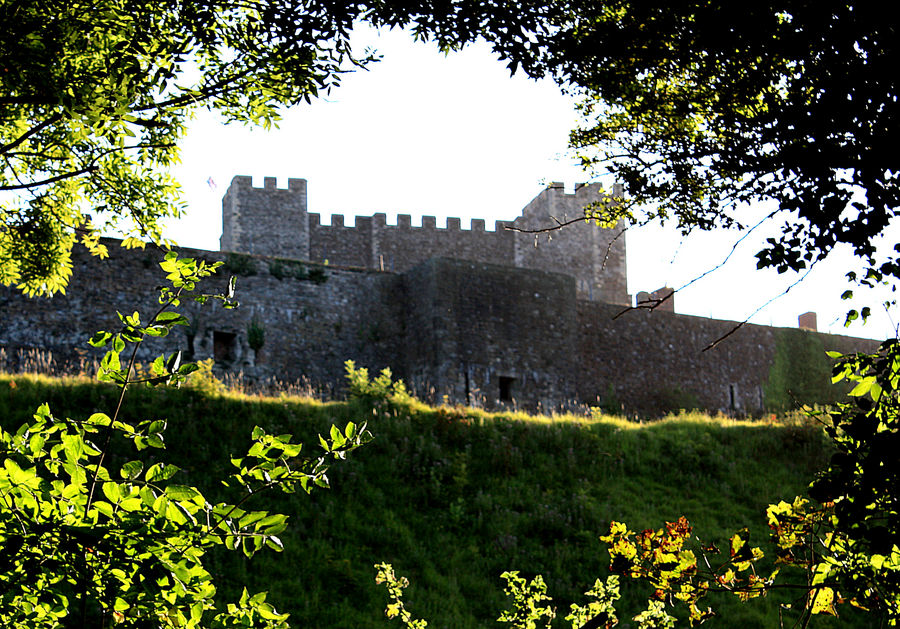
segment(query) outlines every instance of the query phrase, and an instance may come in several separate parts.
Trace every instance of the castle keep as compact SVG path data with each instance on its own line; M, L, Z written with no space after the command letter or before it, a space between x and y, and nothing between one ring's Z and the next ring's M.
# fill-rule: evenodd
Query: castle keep
M521 216L510 222L496 221L494 231L485 231L485 220L473 219L470 230L461 230L459 218L448 218L446 228L437 228L435 216L423 216L421 227L412 227L410 215L399 214L396 225L387 225L385 213L355 218L355 226L345 226L343 215L332 215L330 225L322 225L320 215L307 212L307 181L302 179L288 179L288 189L277 189L275 178L264 178L264 188L252 188L251 177L239 176L234 178L223 199L223 231L220 250L403 273L432 258L444 257L512 267L562 273L574 278L578 298L630 305L631 301L626 288L625 240L621 230L599 229L582 221L541 239L538 247L533 231L555 225L551 217L561 220L582 217L584 205L601 201L598 184L578 186L574 194L565 194L562 183L554 183L524 208Z
M238 310L187 306L192 326L151 344L140 359L148 360L161 350L183 349L194 359L215 358L218 368L255 378L304 379L340 390L347 358L375 370L388 367L425 398L495 407L505 405L551 409L575 403L602 403L635 412L660 412L688 401L709 410L762 411L773 366L784 359L785 338L819 349L846 351L875 348L872 341L747 324L708 352L700 350L732 329L735 323L654 310L635 310L614 318L633 302L626 287L624 234L582 222L541 237L520 230L542 229L581 215L584 204L603 201L594 185L581 186L569 195L556 183L540 193L513 222L498 222L492 232L475 219L469 229L461 229L459 219L448 219L444 229L426 215L418 227L404 214L391 226L382 214L356 218L352 227L335 215L328 226L307 209L305 180L291 178L286 189L278 189L272 177L255 189L249 177L235 177L223 200L222 252L181 249L179 255L225 261L225 267L203 290L223 290L229 274L237 276ZM27 299L12 288L0 287L0 344L8 359L24 348L49 349L60 359L69 358L97 329L116 328L115 310L149 312L154 305L162 250L125 251L112 242L109 260L99 260L78 249L73 254L74 271L67 293L50 299Z

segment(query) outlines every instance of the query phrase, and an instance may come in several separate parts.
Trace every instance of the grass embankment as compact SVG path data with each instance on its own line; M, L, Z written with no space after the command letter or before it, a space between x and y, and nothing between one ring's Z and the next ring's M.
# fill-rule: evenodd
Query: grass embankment
M266 551L249 562L234 554L214 559L227 590L246 584L250 590L267 589L278 608L291 612L294 627L384 627L385 593L373 583L373 563L387 561L413 582L405 597L409 608L436 628L492 627L505 603L499 574L505 570L520 570L524 575L543 574L557 603L560 627L570 604L606 572L607 554L597 538L615 518L634 530L656 526L685 514L703 540L721 545L740 526L751 524L752 538L765 543L764 509L768 503L802 494L810 478L826 462L829 450L819 430L797 425L753 423L691 414L642 425L610 417L589 420L575 417L533 418L412 404L392 416L373 417L361 404L209 394L194 390L138 390L129 395L124 413L131 420L165 417L169 420L167 460L185 469L182 479L215 497L218 479L228 472L228 456L245 453L251 428L257 424L278 432L290 432L312 448L329 425L368 417L375 440L331 469L332 490L291 496L274 493L260 497L257 507L291 514L283 555ZM114 390L82 380L0 375L0 417L7 426L22 424L39 403L46 401L57 416L81 417L113 407ZM739 605L725 598L710 598L710 604L721 613L708 626L775 627L778 622L777 604ZM619 607L622 627L639 610L648 593L644 588L623 582L624 598Z

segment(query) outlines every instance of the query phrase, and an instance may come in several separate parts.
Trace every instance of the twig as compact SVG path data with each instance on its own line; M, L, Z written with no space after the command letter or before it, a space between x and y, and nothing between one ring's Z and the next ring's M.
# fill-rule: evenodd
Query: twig
M517 232L531 234L537 234L546 233L559 230L565 227L577 223L592 220L586 216L579 217L574 219L561 221L554 216L550 216L551 219L556 222L556 225L550 227L537 229L528 229L515 227L511 225L504 226L504 229Z
M754 316L773 302L787 294L790 290L804 280L813 269L817 261L814 261L807 270L801 277L791 284L781 293L771 298L758 308L746 318L735 326L728 332L705 347L702 352L715 348L719 343L730 336L747 323Z

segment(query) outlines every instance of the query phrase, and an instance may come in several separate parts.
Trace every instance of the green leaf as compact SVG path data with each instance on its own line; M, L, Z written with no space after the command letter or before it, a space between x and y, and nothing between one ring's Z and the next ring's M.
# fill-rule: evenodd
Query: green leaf
M127 480L133 480L139 477L143 469L143 462L139 460L133 460L135 461L130 461L123 465L120 471L120 476Z
M837 614L834 605L835 594L833 589L829 587L821 587L811 592L812 602L810 608L811 614L824 614L836 616Z
M4 460L4 467L9 475L11 481L15 484L28 484L33 478L34 475L22 469L14 460L8 458Z
M181 469L174 465L161 463L157 463L149 467L145 475L145 480L149 483L159 482L167 480L176 474Z
M164 311L157 316L154 323L164 324L168 329L176 325L189 326L190 324L189 320L184 316L176 312L170 311Z
M848 395L855 397L860 397L866 395L870 390L875 383L875 378L862 378Z
M99 411L98 413L94 413L88 418L87 423L102 426L108 426L112 421L108 415Z
M82 437L76 434L65 434L61 436L61 440L64 446L64 450L67 460L71 462L79 461L82 457L84 450L84 443Z
M108 502L100 500L96 500L92 505L92 507L110 519L114 517L113 506Z
M88 343L94 347L105 347L113 336L112 332L104 331L98 331L89 339Z
M274 514L266 517L257 523L256 529L262 533L268 535L275 535L284 531L287 527L288 516L281 514Z
M165 494L174 500L193 500L197 498L203 498L199 491L192 487L184 485L169 485L165 490Z

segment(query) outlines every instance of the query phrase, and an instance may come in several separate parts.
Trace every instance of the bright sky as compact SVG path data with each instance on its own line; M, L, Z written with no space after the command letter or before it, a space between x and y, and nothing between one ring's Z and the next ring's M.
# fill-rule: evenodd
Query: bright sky
M221 199L234 175L250 175L260 187L264 176L277 176L279 187L286 187L288 177L306 178L309 183L309 211L321 213L326 223L332 213L354 216L385 212L392 224L399 212L413 215L413 224L421 224L421 215L435 215L441 227L446 217L461 217L463 229L471 218L512 220L548 181L564 181L569 188L587 178L566 155L567 135L575 120L574 105L551 81L535 82L520 75L513 77L483 43L446 57L430 45L416 44L407 33L366 31L359 36L359 47L374 46L385 58L369 71L348 74L340 88L308 105L288 110L279 128L270 132L235 125L224 126L211 114L196 119L183 146L183 163L174 173L183 185L189 208L187 216L170 227L168 234L183 246L217 250L221 231ZM894 335L895 325L878 305L886 297L873 295L853 304L839 300L851 262L847 257L820 265L806 279L750 319L758 324L796 327L799 313L817 311L819 331L882 338ZM679 288L724 261L738 236L734 233L696 234L685 240L668 229L644 228L627 232L628 290L632 294L666 285ZM754 255L766 234L744 240L727 264L676 294L675 308L679 313L741 321L748 317L799 278L756 271ZM872 306L873 316L867 325L842 328L843 316L849 307Z

